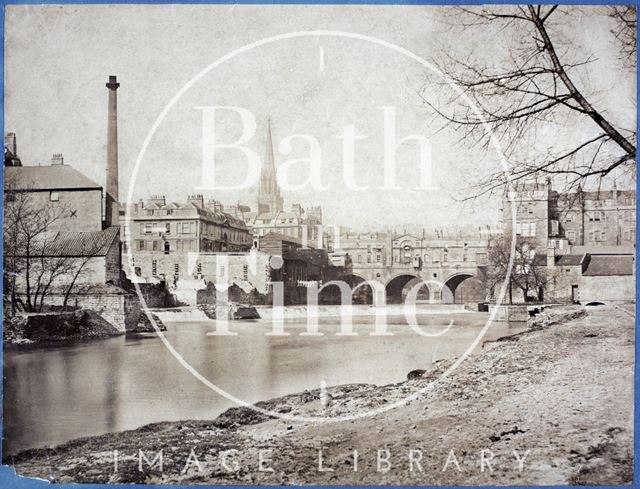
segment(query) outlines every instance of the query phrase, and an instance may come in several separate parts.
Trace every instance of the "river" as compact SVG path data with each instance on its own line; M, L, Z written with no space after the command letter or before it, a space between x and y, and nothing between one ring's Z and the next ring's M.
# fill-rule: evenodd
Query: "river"
M148 423L186 419L212 419L235 404L202 384L183 367L155 335L137 335L64 345L32 348L7 348L4 353L4 454L12 454L23 449L57 444L75 438L135 428ZM300 336L306 327L305 319L285 319L285 330L291 334L287 337L267 336L272 324L267 320L231 322L229 327L238 336L211 336L206 333L214 330L215 322L208 320L189 321L182 317L180 322L166 322L166 337L185 360L211 382L238 398L251 403L291 393L327 386L349 383L373 383L378 385L403 381L410 370L428 367L435 360L458 356L467 349L487 320L487 313L460 313L418 315L418 323L425 332L433 334L440 332L453 320L453 326L442 336L422 337L408 327L404 317L388 318L387 323L392 336L372 336L373 317L353 317L354 336L337 336L340 326L340 317L321 317L318 322L324 336ZM506 334L506 326L495 322L488 334L493 338Z

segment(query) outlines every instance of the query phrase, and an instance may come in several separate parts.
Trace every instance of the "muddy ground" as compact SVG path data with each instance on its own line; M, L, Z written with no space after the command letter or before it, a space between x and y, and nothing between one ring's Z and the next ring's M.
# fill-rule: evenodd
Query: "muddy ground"
M418 398L379 414L338 422L315 422L274 418L243 408L233 408L214 420L152 424L136 430L76 440L54 448L26 451L4 462L14 465L19 474L60 482L115 482L205 484L338 484L455 485L626 484L631 483L633 470L633 410L634 304L619 306L579 307L550 309L532 323L529 331L495 342L485 343L482 349L462 362L449 376L441 377L452 362L415 367L428 369L421 378L389 386L352 385L329 388L325 397L316 390L260 403L260 408L286 416L346 416L391 405L422 389ZM162 450L162 471L157 457L153 467L148 466Z

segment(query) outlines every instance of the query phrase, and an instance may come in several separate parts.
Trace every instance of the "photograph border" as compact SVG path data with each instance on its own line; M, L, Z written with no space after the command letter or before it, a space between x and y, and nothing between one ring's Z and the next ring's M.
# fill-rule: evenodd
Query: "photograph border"
M417 6L422 5L426 6L469 5L511 4L518 3L513 1L493 0L482 1L476 0L441 0L437 1L419 0L281 0L175 0L171 1L87 0L40 1L26 0L16 0L10 1L2 0L2 8L0 12L0 29L3 41L0 47L0 57L2 61L0 69L2 88L0 92L0 111L4 133L4 42L5 8L11 5L105 5L109 4L138 5L178 4L187 5L231 5L235 4L250 5L340 5ZM640 341L640 331L638 327L638 316L639 308L636 300L635 309L635 359L634 378L634 452L633 469L634 481L630 487L635 487L640 479L640 462L638 458L640 447L638 432L640 425L640 414L638 410L638 400L640 396L640 378L637 372L637 366L640 361L640 353L637 346ZM36 489L52 486L48 481L16 475L14 467L0 464L0 488L15 489ZM639 5L640 1L608 1L582 0L566 2L535 2L541 4L582 5L598 6L617 5ZM101 484L55 483L61 489L70 489L75 487L98 488L132 487L132 484ZM638 274L638 251L636 246L635 258L636 286L636 298L640 285ZM151 484L134 485L147 488L164 488L170 486ZM636 126L639 114L637 104L639 92L636 80ZM3 379L0 375L0 399L4 401ZM0 433L2 433L4 412L0 410ZM538 486L497 486L488 485L483 487L540 487ZM320 485L311 487L353 487L351 486L333 486ZM638 74L638 55L636 51L636 79ZM170 485L181 488L196 487L188 485ZM393 487L442 487L440 486L398 486ZM4 349L0 349L0 363L3 363L3 353ZM640 220L640 216L636 213L636 230ZM543 486L548 488L559 487L580 487L563 485L564 486ZM0 202L0 211L3 215L3 198ZM197 487L223 487L217 486L198 485ZM636 193L640 188L636 177ZM3 251L3 244L0 240L0 251ZM471 486L444 486L466 488ZM287 487L281 486L269 485L264 487ZM3 319L0 319L0 328L3 327ZM622 487L609 485L600 487ZM240 484L234 487L248 487ZM0 178L4 180L4 173Z

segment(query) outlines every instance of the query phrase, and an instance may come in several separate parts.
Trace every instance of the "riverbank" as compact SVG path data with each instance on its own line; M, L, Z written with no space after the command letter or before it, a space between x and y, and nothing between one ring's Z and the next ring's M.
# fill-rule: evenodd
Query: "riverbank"
M93 310L81 309L67 311L53 311L42 313L20 313L13 317L5 317L3 324L3 345L17 347L26 346L33 346L45 344L68 343L107 338L128 334L147 333L155 333L155 329L146 314L142 312L135 327L126 331L122 331ZM159 329L165 332L166 328L160 319L156 314L151 313Z
M19 314L10 318L5 318L3 325L3 345L31 345L45 343L78 341L90 339L106 338L125 334L95 312L90 310L79 309L72 311L54 311L45 313Z
M212 421L189 421L148 425L136 430L76 440L51 449L27 450L8 460L20 474L63 482L106 482L242 484L615 484L631 482L632 466L634 323L632 305L618 307L568 308L545 311L529 331L499 341L485 343L483 350L465 360L451 375L413 401L375 416L322 424L271 418L243 408L233 408ZM439 378L449 363L440 361L431 368L425 358L424 377L381 387L364 384L328 388L324 397L316 390L259 403L260 407L285 415L320 416L343 416L394 403ZM144 459L139 471L139 449L151 460L162 450L163 471L148 468ZM354 470L354 449L358 452L357 470ZM114 450L118 450L118 462L115 468ZM378 462L378 450L387 462ZM324 456L319 469L319 449Z

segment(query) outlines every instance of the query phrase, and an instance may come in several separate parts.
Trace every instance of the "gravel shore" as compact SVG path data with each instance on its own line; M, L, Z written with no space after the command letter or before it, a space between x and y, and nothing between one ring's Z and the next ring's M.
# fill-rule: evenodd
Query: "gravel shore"
M15 466L18 474L60 482L196 484L317 484L474 485L630 484L633 473L634 304L612 306L551 308L537 318L525 332L486 344L445 378L440 377L450 364L416 365L427 370L422 377L394 385L378 386L359 384L328 388L325 396L314 390L257 404L263 409L290 416L343 416L394 403L431 384L431 388L417 398L380 414L339 422L317 423L274 418L245 408L233 408L212 421L190 421L152 424L135 430L71 441L58 447L25 451L3 462Z

